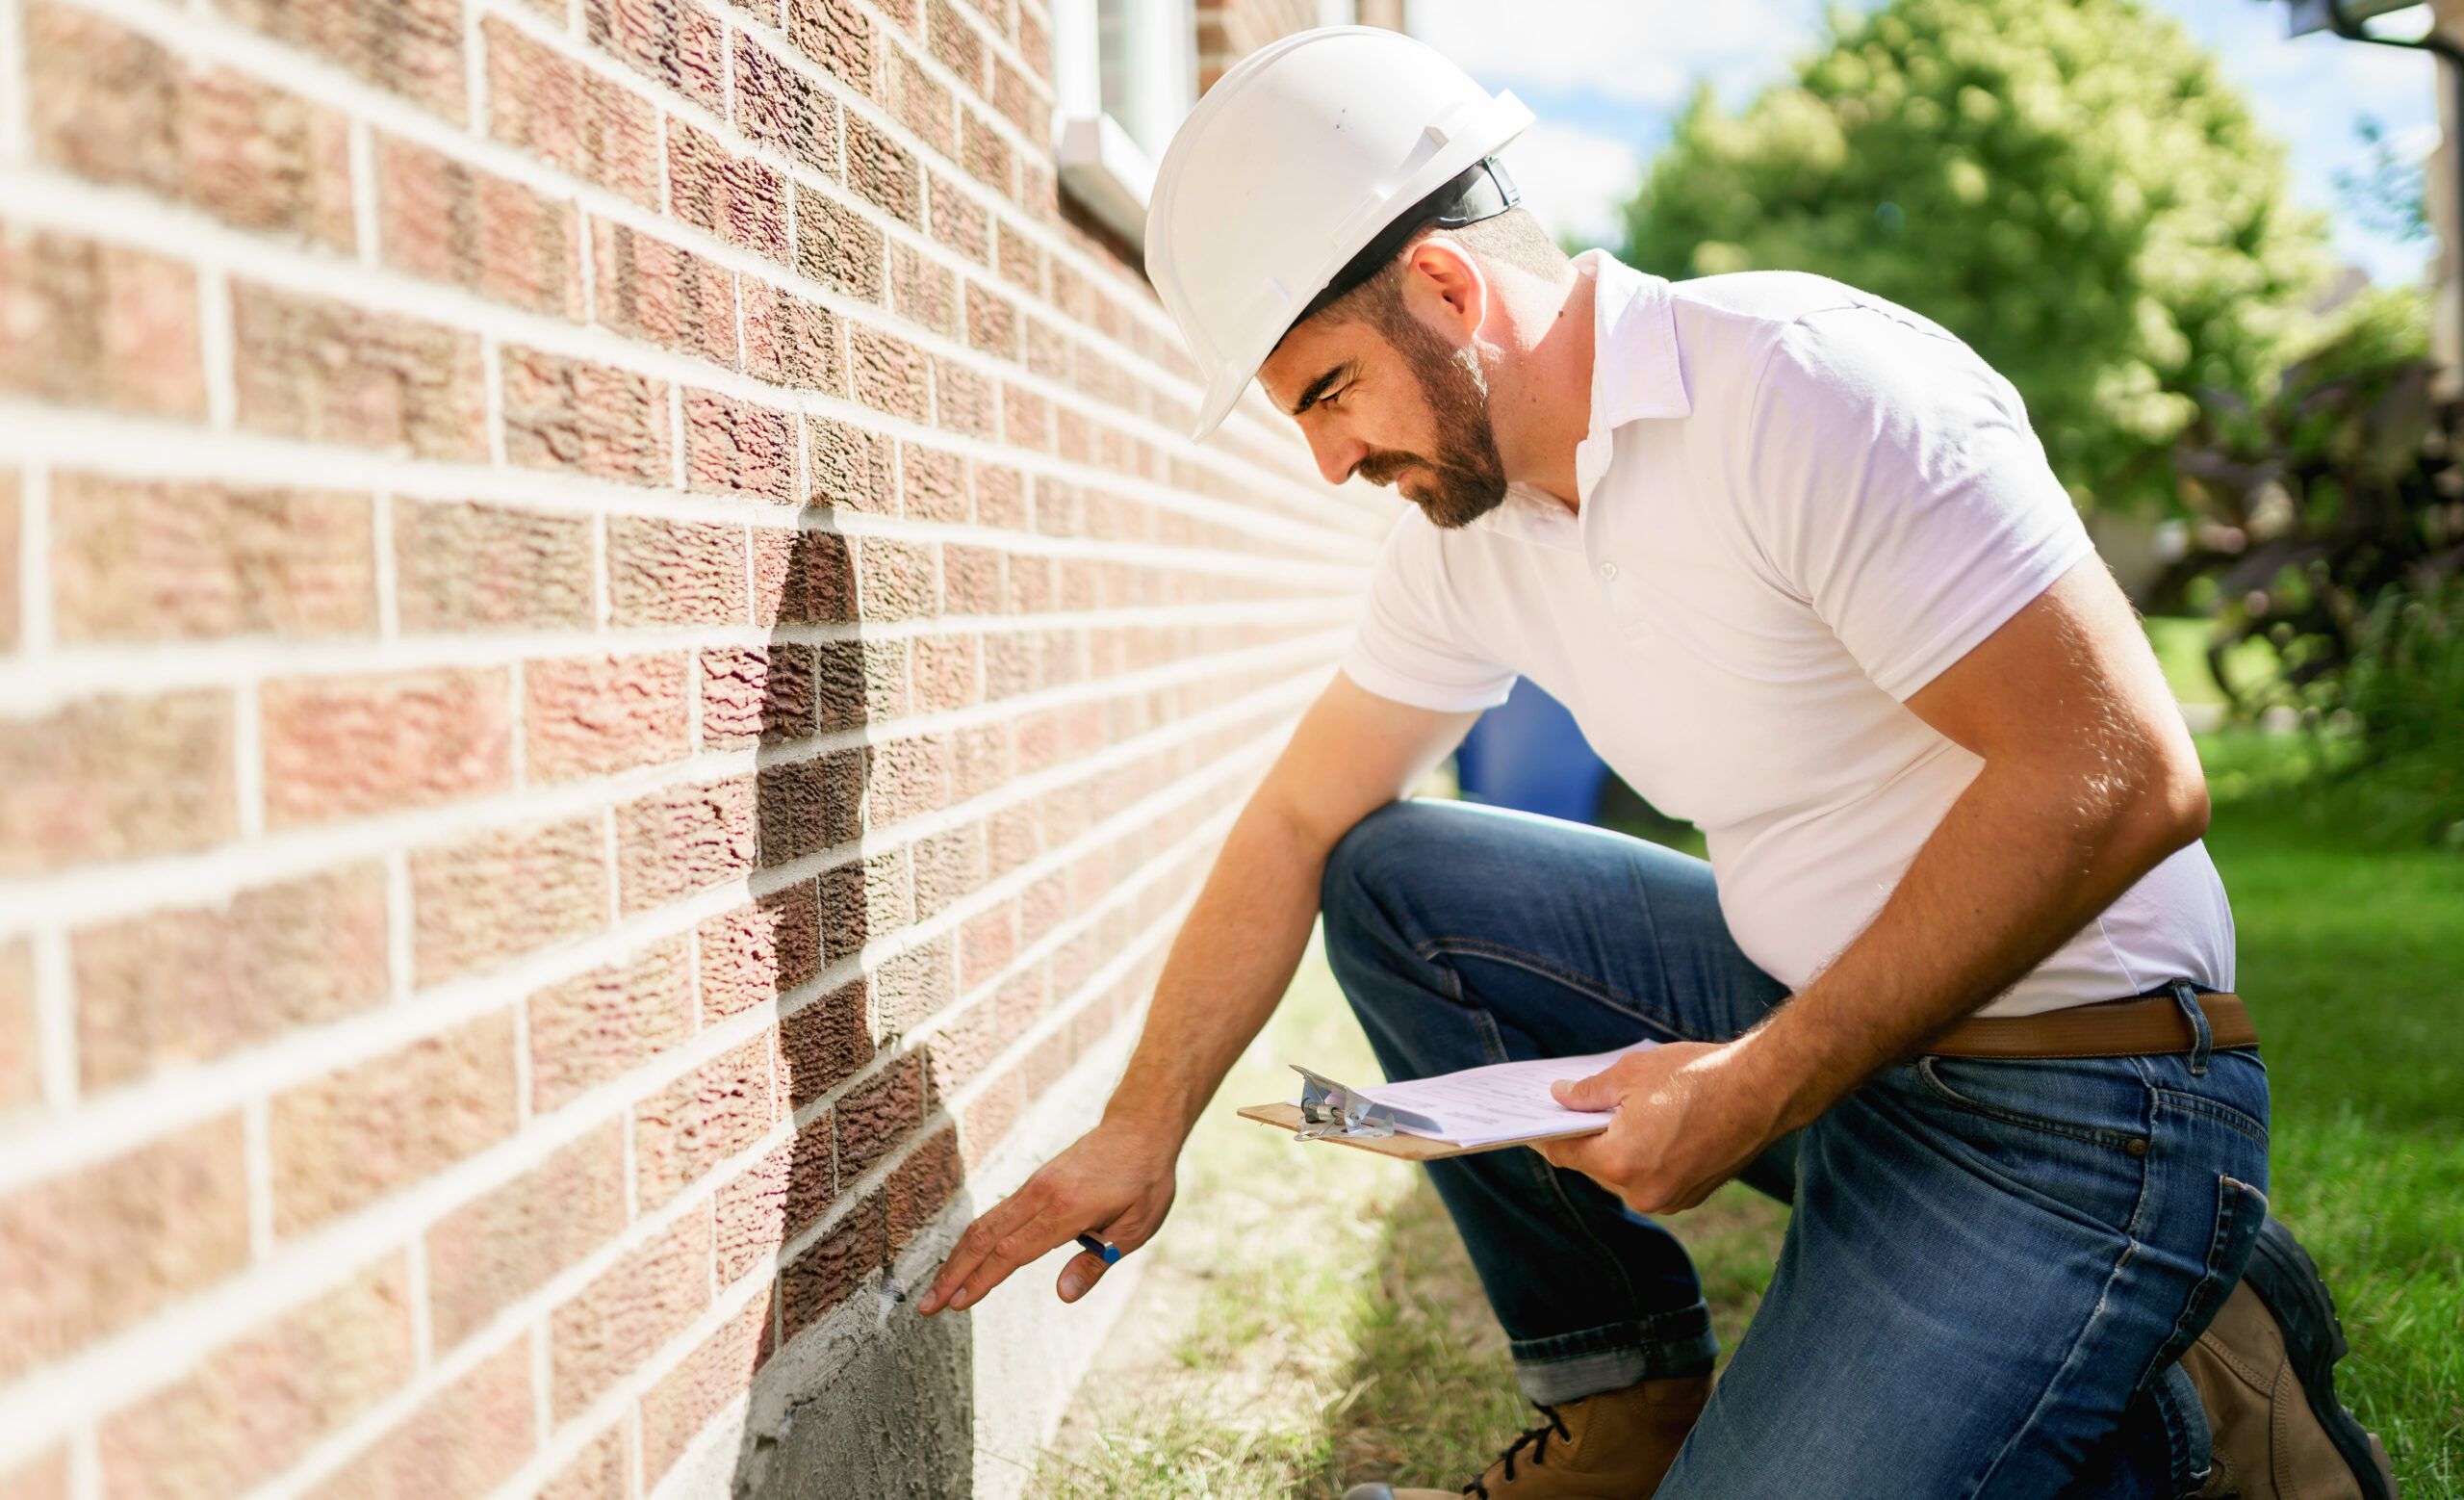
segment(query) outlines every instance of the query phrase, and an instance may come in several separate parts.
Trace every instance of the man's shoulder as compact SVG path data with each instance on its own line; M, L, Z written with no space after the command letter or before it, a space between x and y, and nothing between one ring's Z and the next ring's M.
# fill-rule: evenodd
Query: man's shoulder
M1824 275L1795 271L1757 271L1722 273L1669 284L1677 311L1681 340L1699 347L1718 346L1757 357L1783 341L1803 345L1855 341L1864 327L1880 325L1872 318L1960 344L1956 336L1930 318L1887 298Z

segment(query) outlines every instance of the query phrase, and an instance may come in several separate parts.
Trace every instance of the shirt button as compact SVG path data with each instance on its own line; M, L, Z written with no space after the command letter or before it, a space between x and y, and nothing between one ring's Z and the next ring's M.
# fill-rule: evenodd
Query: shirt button
M1618 566L1612 561L1604 561L1599 566L1599 574L1604 580L1614 580L1618 575Z

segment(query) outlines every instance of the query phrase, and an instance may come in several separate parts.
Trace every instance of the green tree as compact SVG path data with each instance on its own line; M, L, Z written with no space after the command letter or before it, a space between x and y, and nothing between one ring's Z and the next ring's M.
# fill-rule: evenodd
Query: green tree
M2130 0L1895 0L1867 14L1835 7L1825 48L1736 116L1702 88L1627 210L1627 259L1672 278L1766 268L1818 272L1919 310L1959 333L2020 389L2056 470L2082 505L2128 509L2167 504L2172 491L2169 445L2193 416L2202 387L2251 399L2268 385L2328 267L2323 218L2290 202L2282 146L2263 133L2205 53L2171 21Z

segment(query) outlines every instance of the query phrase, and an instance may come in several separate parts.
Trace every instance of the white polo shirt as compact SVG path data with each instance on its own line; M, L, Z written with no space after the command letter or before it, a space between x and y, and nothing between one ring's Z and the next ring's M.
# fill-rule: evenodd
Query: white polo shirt
M1861 933L1982 762L1907 711L1903 702L2094 551L2011 384L1938 323L1831 279L1798 272L1742 272L1671 284L1594 249L1577 262L1596 278L1591 427L1575 453L1580 514L1527 485L1471 526L1448 531L1406 504L1383 544L1366 613L1341 669L1372 693L1436 711L1490 708L1525 674L1565 704L1602 758L1656 807L1703 828L1726 919L1747 956L1793 990L1803 988ZM2169 856L1981 1014L2020 1015L2138 994L2177 975L2223 990L2234 983L2231 909L2202 842Z

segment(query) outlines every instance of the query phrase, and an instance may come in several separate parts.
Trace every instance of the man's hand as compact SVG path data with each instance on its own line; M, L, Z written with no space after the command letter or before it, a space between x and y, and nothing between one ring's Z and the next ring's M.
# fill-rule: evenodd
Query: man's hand
M1615 1118L1604 1133L1535 1144L1534 1148L1554 1165L1583 1172L1640 1213L1668 1213L1694 1207L1789 1128L1784 1113L1788 1088L1764 1073L1759 1058L1746 1044L1671 1044L1629 1053L1596 1074L1552 1085L1556 1101L1573 1110L1615 1110Z
M917 1306L922 1314L971 1306L1014 1270L1088 1231L1131 1252L1146 1243L1162 1225L1174 1198L1176 1148L1158 1148L1153 1134L1108 1123L1098 1126L1040 1168L1018 1190L974 1221L963 1232ZM1064 1302L1075 1302L1108 1269L1099 1255L1083 1251L1064 1265L1055 1289Z

